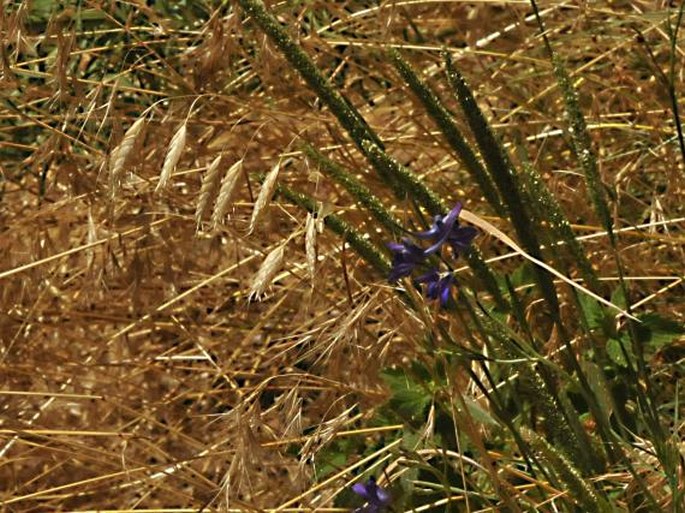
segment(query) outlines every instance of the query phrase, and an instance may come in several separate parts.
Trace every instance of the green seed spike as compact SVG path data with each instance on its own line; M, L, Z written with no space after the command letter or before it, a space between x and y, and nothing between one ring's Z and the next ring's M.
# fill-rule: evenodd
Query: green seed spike
M553 446L533 431L527 428L522 428L521 433L534 450L538 452L540 457L552 470L556 475L558 479L568 490L581 508L589 513L611 513L613 510L607 501L600 497L592 484L584 479L578 469L562 454Z
M452 116L435 93L420 79L412 67L403 59L398 51L390 48L389 55L399 73L421 102L429 115L434 121L451 147L457 155L468 172L479 186L486 200L500 216L505 216L501 200L495 188L491 177L465 139L454 121Z
M345 128L356 145L361 148L362 141L370 140L382 148L383 144L359 113L345 97L331 85L327 78L321 73L307 53L291 38L283 27L267 9L262 0L238 0L239 4L246 13L253 18L262 30L280 50L291 65L297 70L308 85L337 118L341 125Z
M401 198L408 196L414 199L432 215L436 215L443 214L446 210L440 198L423 183L418 176L392 158L378 146L372 142L368 141L363 141L362 146L367 156L381 176L385 177L390 183L397 196Z
M511 162L489 125L484 115L478 106L472 93L465 80L452 64L450 55L445 51L444 55L446 63L448 79L457 99L460 104L486 164L503 200L510 219L523 246L529 254L544 262L541 254L540 245L536 236L530 214L521 195L522 188L518 182L518 178ZM551 310L554 319L559 320L559 303L552 280L548 273L536 268L535 272L538 285Z
M306 145L303 149L304 153L316 163L324 174L342 185L354 198L360 206L364 208L383 226L390 232L394 234L403 232L400 224L385 207L378 197L373 194L370 190L347 170L335 162L329 159L312 146Z
M591 198L601 222L608 234L613 246L615 242L615 235L613 231L613 225L606 196L606 190L601 180L597 164L596 156L592 150L590 137L584 116L579 106L577 92L573 85L560 57L553 49L544 31L544 27L538 13L537 7L533 1L533 6L540 28L543 32L543 39L547 50L549 54L557 81L562 93L569 123L568 130L572 143L572 149L582 168Z
M597 291L601 290L597 276L591 265L581 244L576 237L567 218L556 199L547 187L538 172L528 162L524 162L523 167L525 183L531 197L537 198L535 205L540 211L541 217L548 220L548 225L552 232L555 239L563 241L580 270L581 274L590 288Z
M383 276L387 276L390 270L390 263L376 246L371 243L356 229L334 214L329 214L324 219L324 224L348 243L353 250ZM317 206L315 200L309 196L283 185L278 184L277 187L277 192L282 195L289 201L294 204L311 213L317 212Z
M558 55L553 52L552 61L557 80L562 92L569 122L568 131L571 137L572 147L584 173L589 192L598 215L612 242L615 243L615 235L613 231L613 224L606 196L606 190L600 176L595 153L592 151L590 138L585 119L579 107L577 93Z
M299 73L308 85L336 117L343 128L347 131L351 138L372 164L381 178L400 199L409 195L434 215L445 212L438 197L407 169L401 166L384 152L384 146L380 139L350 102L337 90L329 82L319 70L311 59L289 35L283 27L267 9L261 0L238 0L239 5L258 25L276 45L288 61Z

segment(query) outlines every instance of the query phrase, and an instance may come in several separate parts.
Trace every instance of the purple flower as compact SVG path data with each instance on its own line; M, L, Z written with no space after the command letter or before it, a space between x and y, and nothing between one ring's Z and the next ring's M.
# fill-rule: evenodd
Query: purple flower
M391 268L388 279L392 284L404 277L412 275L415 268L420 267L427 268L426 263L430 256L440 252L444 244L448 244L452 249L454 259L469 247L477 233L475 228L468 226L460 226L458 220L463 206L459 202L445 215L439 215L434 217L433 223L428 230L411 233L416 239L428 241L430 245L426 250L407 238L403 238L401 242L392 242L387 245L393 255ZM426 285L425 295L430 299L439 299L441 306L447 305L451 296L451 288L457 282L451 272L441 275L438 269L433 267L416 279L415 283Z
M415 267L423 263L426 257L424 250L407 239L403 239L401 244L392 242L387 245L393 254L392 267L388 279L392 284L402 278L411 274Z
M422 232L413 233L415 236L421 239L434 241L429 248L425 250L425 254L428 255L435 253L441 248L444 243L448 243L452 248L455 256L468 247L477 233L476 229L472 227L465 227L459 226L458 219L460 213L462 209L462 205L459 201L452 210L445 216L439 215L434 217L434 222L430 229Z
M432 268L429 272L417 278L415 282L427 284L426 296L430 299L437 299L439 298L441 306L445 306L448 302L451 296L451 288L455 281L453 274L450 272L441 277L440 274L436 268Z
M366 483L355 483L352 488L353 492L365 499L367 504L354 510L354 513L381 513L385 507L389 505L391 501L391 495L384 489L376 484L375 478L372 475Z

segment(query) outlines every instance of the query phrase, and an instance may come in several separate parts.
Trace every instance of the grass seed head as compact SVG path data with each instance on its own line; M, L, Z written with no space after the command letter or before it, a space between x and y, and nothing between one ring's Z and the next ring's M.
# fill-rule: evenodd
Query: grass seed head
M211 218L211 225L215 231L223 221L229 206L236 185L242 171L243 159L241 159L233 164L226 173L222 181L218 196L215 203Z
M167 152L158 184L155 190L156 192L165 189L168 183L172 173L176 166L180 158L182 152L185 146L187 131L187 125L184 123L177 131L172 138Z
M202 219L209 205L216 195L219 184L220 176L219 172L221 160L221 154L212 161L203 177L197 204L195 216L198 232L200 227Z
M254 206L254 208L250 222L248 234L252 233L256 227L261 215L266 207L267 207L272 196L280 169L281 162L279 160L273 167L265 179Z
M286 243L283 243L269 253L262 264L257 273L253 278L249 294L249 300L257 300L261 299L270 285L275 275L281 267L284 259Z
M123 139L113 150L110 157L110 196L114 198L120 184L123 171L127 160L144 125L145 117L141 117L133 123L125 133Z

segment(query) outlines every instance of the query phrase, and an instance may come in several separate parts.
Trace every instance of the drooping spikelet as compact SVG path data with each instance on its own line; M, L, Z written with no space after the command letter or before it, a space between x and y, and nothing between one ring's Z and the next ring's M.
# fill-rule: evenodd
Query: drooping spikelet
M110 164L109 168L110 172L110 196L114 197L120 185L122 175L126 161L144 125L145 117L141 117L134 122L125 133L121 142L115 147L110 156Z
M243 160L242 158L230 167L223 178L219 192L214 207L211 218L212 227L215 231L223 221L229 206L232 195L242 171Z
M202 219L209 205L216 195L219 185L220 178L219 167L221 160L221 154L212 161L202 179L201 188L199 194L195 216L197 226L197 230L199 230Z
M316 247L317 225L317 221L312 213L308 213L305 226L305 248L307 264L311 279L313 280L315 273L315 268L317 256Z
M92 209L89 209L88 214L87 241L88 245L93 244L98 240L97 228L92 214ZM90 271L92 271L94 265L95 259L95 249L92 247L87 250L86 254L87 268Z
M272 196L280 169L280 160L273 167L265 179L263 183L258 196L255 202L254 208L250 222L248 234L253 232L262 213L268 204Z
M260 299L270 285L275 275L281 267L284 258L286 243L283 243L269 253L263 262L253 279L248 297L250 301Z
M167 185L172 173L178 162L185 145L187 132L186 123L184 123L176 132L172 138L167 152L158 184L155 190L156 192L165 189Z

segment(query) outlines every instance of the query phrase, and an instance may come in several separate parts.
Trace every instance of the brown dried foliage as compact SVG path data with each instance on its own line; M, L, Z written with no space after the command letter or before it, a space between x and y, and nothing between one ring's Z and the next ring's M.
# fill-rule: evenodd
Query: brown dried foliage
M305 492L312 484L312 458L343 430L358 428L385 396L377 374L380 366L411 361L426 319L408 315L387 285L329 233L318 234L314 251L311 225L305 246L302 211L282 202L263 203L258 218L252 216L258 185L254 180L239 183L231 198L234 215L214 233L196 236L196 211L206 165L222 152L225 164L242 161L248 173L267 173L298 134L364 176L368 166L283 58L240 12L213 1L201 26L185 29L151 7L131 8L131 24L107 2L91 4L123 38L120 47L97 44L90 33L76 29L74 9L55 12L47 29L30 20L26 1L15 8L2 8L2 65L2 198L0 208L0 502L10 511L38 511L149 508L274 508ZM465 48L458 62L502 136L521 141L580 232L600 233L569 147L556 132L563 108L533 23L523 22L527 7L517 3L417 2L380 8L356 3L278 3L278 16L387 143L390 153L408 164L450 200L462 199L471 211L489 212L440 136L378 51L387 44L405 44L407 58L426 71L425 78L448 99L438 65L440 47ZM662 143L674 131L665 112L666 104L647 61L624 22L635 22L662 53L667 46L656 21L608 2L600 7L553 7L545 16L553 39L579 80L606 184L617 193L616 221L626 226L649 220L657 205L662 220L683 218L683 167L675 145ZM682 319L682 305L673 299L683 291L673 278L683 274L682 222L656 226L653 234L628 233L620 240L631 277L640 277L632 291L656 310L668 308ZM383 243L373 224L336 185L310 181L305 162L297 154L277 179L308 192ZM248 302L250 284L265 256L294 234L281 271L270 276L264 301ZM615 276L604 236L587 241L591 259L607 278ZM119 79L103 78L89 69L110 59L118 64ZM130 129L149 107L144 140L132 142ZM125 170L128 178L111 198L107 162L113 165L116 185ZM318 19L319 34L312 30L315 10L326 8L333 23ZM305 493L294 505L325 507ZM484 253L503 249L481 238ZM249 236L251 219L258 219L259 229Z

